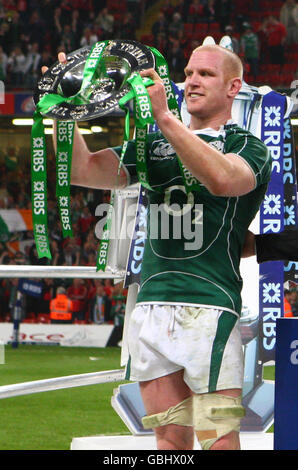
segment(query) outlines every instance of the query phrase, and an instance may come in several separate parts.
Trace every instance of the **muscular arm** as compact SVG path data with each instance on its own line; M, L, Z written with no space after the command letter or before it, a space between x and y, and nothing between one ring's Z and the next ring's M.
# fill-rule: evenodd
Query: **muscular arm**
M211 147L204 141L187 128L171 113L167 113L160 118L158 124L163 134L175 149L181 160L184 164L197 179L204 184L211 193L218 196L240 196L253 190L255 186L255 181L253 173L247 164L235 154L224 154L216 149Z
M119 160L111 149L105 149L94 152L90 152L84 139L80 132L76 123L75 127L73 147L71 177L71 184L86 187L97 189L112 189L125 187L127 183L127 175L122 167L118 175ZM58 57L60 62L66 62L66 57L65 53L59 53ZM55 151L56 151L56 125L54 124L53 142ZM47 69L47 67L42 67L43 74Z
M168 110L164 86L155 71L147 70L141 73L143 76L148 75L155 81L155 85L148 88L155 119L162 133L172 145L175 149L177 154L183 163L198 180L203 183L212 194L219 196L239 196L247 193L253 190L255 186L255 178L253 172L243 159L234 154L224 154L216 149L211 147L196 135Z
M127 177L123 168L120 169L119 176L118 171L119 161L117 157L111 149L105 149L94 152L90 152L84 139L80 132L76 123L75 127L73 148L71 176L71 184L96 189L112 189L125 187L127 183ZM53 139L54 147L56 152L56 131L55 129Z

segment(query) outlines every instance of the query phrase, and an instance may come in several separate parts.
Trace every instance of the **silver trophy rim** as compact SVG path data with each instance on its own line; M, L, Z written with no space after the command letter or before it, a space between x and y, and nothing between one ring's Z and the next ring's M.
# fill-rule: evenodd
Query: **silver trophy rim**
M65 120L84 121L107 115L119 108L118 101L130 91L130 86L127 82L128 75L120 89L117 89L108 96L100 100L80 105L67 102L54 106L42 115L57 120ZM84 64L91 50L91 46L85 46L67 54L67 64L62 64L57 60L40 78L33 96L35 107L42 97L50 93L61 95L59 89L62 79L76 67ZM108 40L108 44L102 57L106 58L111 56L121 59L126 66L130 67L130 76L134 73L144 69L155 67L155 60L154 55L149 46L147 46L137 41L121 39Z

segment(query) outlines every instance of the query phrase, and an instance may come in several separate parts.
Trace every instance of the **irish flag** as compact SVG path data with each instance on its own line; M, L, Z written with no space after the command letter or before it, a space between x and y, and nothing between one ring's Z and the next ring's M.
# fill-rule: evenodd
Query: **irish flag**
M0 212L0 238L1 240L9 238L9 234L20 231L33 230L32 213L31 209L2 209Z

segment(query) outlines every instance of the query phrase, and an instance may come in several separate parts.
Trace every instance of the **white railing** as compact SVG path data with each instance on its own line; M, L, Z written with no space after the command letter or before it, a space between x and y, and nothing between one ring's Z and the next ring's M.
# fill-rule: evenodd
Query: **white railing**
M106 383L111 382L117 382L125 380L125 369L120 369L118 370L104 371L60 377L34 381L20 383L16 384L0 386L0 399L8 398L25 395L56 390L68 388Z
M104 278L123 279L126 273L122 271L108 271L104 272L96 271L96 267L84 266L57 266L35 265L0 265L0 278L72 278Z

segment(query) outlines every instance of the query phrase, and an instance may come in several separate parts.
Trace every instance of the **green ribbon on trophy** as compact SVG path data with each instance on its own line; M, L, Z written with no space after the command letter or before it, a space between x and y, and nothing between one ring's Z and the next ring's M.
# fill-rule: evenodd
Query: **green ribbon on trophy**
M56 94L47 94L37 103L31 135L31 161L32 201L32 213L34 236L38 257L41 258L46 257L51 259L47 220L47 183L46 160L46 145L43 122L43 114L46 114L48 110L57 105L62 103L69 102L76 104L85 104L88 100L88 87L92 82L94 74L108 41L104 41L95 45L91 50L85 64L82 85L79 91L76 95L67 98ZM56 158L56 196L58 200L58 207L60 219L62 227L63 238L72 237L72 233L70 207L70 182L72 151L75 122L71 121L57 121L57 136L56 143L57 147ZM96 45L97 45L96 54L93 52Z
M131 88L125 96L119 100L119 105L125 112L124 136L118 171L119 174L129 139L129 124L130 114L126 105L128 101L133 100L134 108L134 118L136 133L136 156L138 179L145 188L152 190L149 181L145 153L148 125L154 123L154 118L150 98L146 88L154 83L151 79L141 77L139 73L135 72L127 80ZM45 139L43 134L42 115L53 106L66 101L77 104L82 104L88 102L88 90L108 41L94 44L85 63L82 85L80 91L74 96L67 98L54 94L45 95L37 105L37 109L34 116L34 124L32 130L32 152L36 151L36 144L34 139L39 138L43 143L42 159L43 174L42 172L43 201L46 201L46 162ZM69 195L73 135L74 123L70 121L58 121L57 128L57 179L56 192L64 236L71 236L70 210ZM35 240L39 257L51 257L47 233L47 222L46 203L42 217L38 212L39 204L34 204L35 198L38 203L37 192L33 183L33 220ZM157 72L163 81L165 88L170 111L180 119L180 112L171 83L167 64L163 56L154 48L150 47L155 59ZM115 193L112 190L109 209L98 252L97 263L97 271L105 271L107 263L110 233L113 214L113 208ZM199 186L197 181L178 159L185 187L187 192L198 190ZM36 181L37 174L32 164L32 182ZM42 226L42 244L37 242L41 239L37 228ZM96 54L92 53L96 49Z

